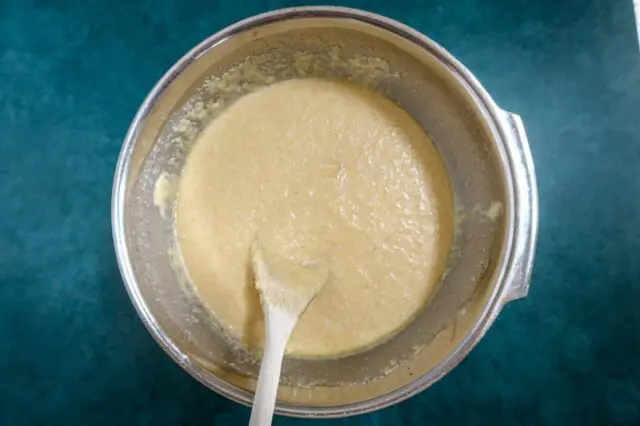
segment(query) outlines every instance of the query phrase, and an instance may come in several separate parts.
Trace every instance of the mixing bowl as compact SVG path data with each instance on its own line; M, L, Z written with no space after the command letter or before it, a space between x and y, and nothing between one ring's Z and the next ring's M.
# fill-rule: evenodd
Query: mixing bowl
M229 104L243 94L279 80L309 76L350 79L380 91L407 110L432 138L450 175L456 210L454 243L440 288L411 323L389 340L365 352L337 359L313 360L286 358L276 411L281 414L305 417L338 417L371 411L399 402L436 382L465 357L491 325L505 303L526 296L533 263L537 229L537 197L534 169L521 118L498 107L472 74L445 50L420 33L387 18L353 9L313 7L281 10L246 19L206 39L175 64L156 85L139 110L124 141L115 176L112 210L113 232L119 265L128 293L142 321L161 347L183 368L199 381L232 400L250 405L260 358L238 346L218 328L210 313L202 307L180 270L180 258L176 245L171 197L164 204L162 192L173 187L193 142L202 128Z

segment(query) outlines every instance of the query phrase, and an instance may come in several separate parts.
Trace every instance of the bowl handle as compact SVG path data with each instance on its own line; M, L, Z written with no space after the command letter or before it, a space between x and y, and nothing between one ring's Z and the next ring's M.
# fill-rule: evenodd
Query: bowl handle
M538 198L536 178L531 152L523 123L520 117L516 114L502 110L501 119L506 136L509 153L513 167L515 200L514 245L513 253L506 281L507 287L502 300L503 304L527 296L534 262L538 225Z

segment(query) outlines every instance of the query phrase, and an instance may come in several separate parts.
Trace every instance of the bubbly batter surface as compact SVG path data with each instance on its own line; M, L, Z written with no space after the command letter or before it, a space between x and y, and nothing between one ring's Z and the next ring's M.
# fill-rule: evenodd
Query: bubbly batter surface
M330 264L331 279L302 316L288 344L288 354L309 357L339 356L365 349L392 335L412 319L435 289L442 276L452 241L452 197L448 178L440 158L424 131L404 110L380 95L350 83L308 78L280 82L242 97L206 128L189 155L179 183L176 222L179 244L186 269L199 297L229 332L250 346L262 346L263 334L262 314L251 268L249 247L258 234L262 243L293 259L321 258Z

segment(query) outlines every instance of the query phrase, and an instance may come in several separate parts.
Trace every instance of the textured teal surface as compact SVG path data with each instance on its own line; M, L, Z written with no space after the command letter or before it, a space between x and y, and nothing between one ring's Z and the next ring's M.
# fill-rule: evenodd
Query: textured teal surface
M111 0L96 1L0 0L0 383L0 425L233 425L246 423L249 411L205 389L170 361L146 333L127 298L117 270L110 235L109 206L112 175L122 138L143 97L167 68L194 44L220 28L251 14L301 3L282 1ZM519 112L526 123L539 178L541 213L538 257L529 298L509 305L481 344L457 369L431 389L399 405L374 414L338 421L333 424L409 425L414 424L451 425L636 425L640 424L640 80L640 64L631 0L466 0L462 1L362 0L344 4L383 13L416 27L444 45L475 73L502 107ZM278 418L276 425L304 424L299 420Z

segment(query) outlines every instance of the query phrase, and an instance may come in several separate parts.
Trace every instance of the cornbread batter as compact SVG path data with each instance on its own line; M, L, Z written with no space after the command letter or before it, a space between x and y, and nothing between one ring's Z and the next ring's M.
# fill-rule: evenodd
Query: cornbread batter
M440 158L424 131L407 113L387 99L367 89L349 83L310 78L282 81L242 97L205 129L189 155L179 183L176 222L179 244L186 269L199 297L229 332L250 346L262 346L263 334L262 314L250 262L250 245L259 236L261 243L294 260L322 259L330 265L331 278L297 324L288 346L289 354L306 357L330 357L356 352L384 340L409 322L434 291L443 273L452 240L452 197L448 178Z

